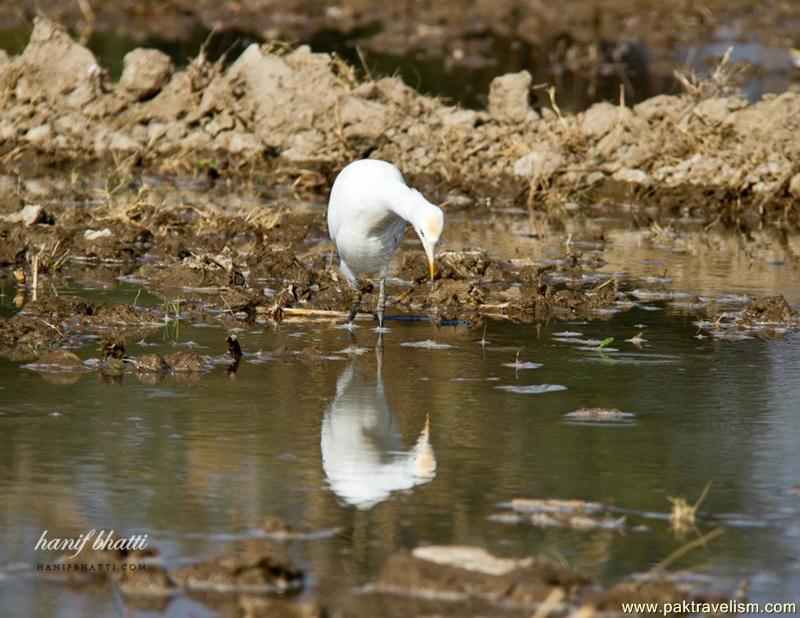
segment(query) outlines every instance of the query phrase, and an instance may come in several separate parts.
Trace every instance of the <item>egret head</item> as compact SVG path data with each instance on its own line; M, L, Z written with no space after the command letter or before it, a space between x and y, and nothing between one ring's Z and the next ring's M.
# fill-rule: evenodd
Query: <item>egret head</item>
M429 264L429 272L431 280L434 278L434 265L435 249L441 237L444 224L444 218L443 211L433 204L427 203L427 207L423 209L414 225L415 230L420 239L427 256Z

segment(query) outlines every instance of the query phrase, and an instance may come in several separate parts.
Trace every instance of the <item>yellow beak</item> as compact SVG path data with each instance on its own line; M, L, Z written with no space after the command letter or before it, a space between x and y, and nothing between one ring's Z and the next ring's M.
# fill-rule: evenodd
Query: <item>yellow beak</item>
M435 270L434 263L433 259L429 259L429 268L430 280L432 281L434 278Z

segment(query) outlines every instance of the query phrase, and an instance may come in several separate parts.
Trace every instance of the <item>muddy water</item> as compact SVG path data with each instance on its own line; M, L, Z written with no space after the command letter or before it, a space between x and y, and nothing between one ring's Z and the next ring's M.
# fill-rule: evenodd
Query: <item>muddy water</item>
M603 322L551 324L540 329L495 323L483 331L393 320L379 357L368 325L354 331L356 354L349 333L328 323L256 324L238 333L246 355L233 375L222 363L203 376L155 380L127 374L119 381L102 380L97 373L42 375L8 361L0 361L0 466L0 603L5 615L123 615L123 602L110 587L76 588L35 575L32 564L52 558L33 549L44 528L53 536L72 536L92 528L116 529L120 534L147 533L170 567L239 548L261 535L259 528L270 515L320 532L313 538L288 544L289 553L308 574L308 589L300 597L317 599L329 607L381 611L383 600L358 591L372 578L390 552L427 543L478 544L507 557L541 554L565 559L579 571L607 582L650 568L699 532L679 539L667 526L668 496L685 496L692 502L708 481L712 488L699 516L698 532L722 526L726 533L675 565L721 579L717 583L734 589L742 578L750 579L750 598L767 601L796 600L800 584L800 499L793 489L798 482L800 340L723 342L695 338L692 319L651 303ZM488 519L501 503L515 497L568 498L609 501L628 514L628 532L581 532L508 525ZM156 332L126 350L131 354L192 348L211 357L223 354L227 329L185 325ZM636 415L623 425L596 425L565 422L564 414L584 406L614 407ZM315 361L273 360L257 352L283 346L295 351L312 346L326 357ZM216 615L213 610L181 595L162 607L167 615ZM80 292L94 299L134 301L136 286ZM566 388L538 394L518 394L515 388L547 384ZM431 419L430 446L417 444L427 416ZM640 349L624 341L640 329L647 340ZM76 352L84 359L98 354L90 341ZM608 336L616 340L600 352L596 342ZM518 361L542 364L536 369L513 366ZM442 345L435 349L413 345L430 340Z

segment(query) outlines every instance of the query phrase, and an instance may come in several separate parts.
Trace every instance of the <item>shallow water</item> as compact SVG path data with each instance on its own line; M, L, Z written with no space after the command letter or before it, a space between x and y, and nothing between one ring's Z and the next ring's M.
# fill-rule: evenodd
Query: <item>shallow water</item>
M674 565L719 577L730 589L747 577L754 601L797 600L800 498L793 489L798 482L800 336L778 341L722 342L696 339L692 319L657 305L658 311L634 309L605 322L552 323L543 327L490 323L481 345L482 330L436 326L427 322L392 321L379 358L368 322L354 332L356 354L348 355L350 333L329 323L255 324L238 334L246 355L233 375L222 364L200 377L154 381L127 374L118 382L105 381L97 374L43 376L9 361L0 361L0 494L0 603L5 615L123 615L123 603L111 588L76 589L35 576L32 565L52 558L32 549L44 529L52 536L74 536L90 528L113 529L123 535L146 533L170 566L234 550L259 536L258 527L270 515L323 532L317 538L289 543L289 553L308 574L306 596L331 607L381 607L381 602L357 590L373 579L389 552L428 543L477 544L503 556L547 555L564 559L583 573L607 582L650 568L698 533L677 539L665 520L671 495L694 501L708 481L713 484L699 516L699 532L722 526L724 534ZM500 504L516 497L563 498L608 501L629 514L627 532L582 532L509 525L490 520ZM128 345L127 353L169 352L188 346L214 357L225 352L226 328L182 325ZM564 415L581 407L613 407L635 415L622 424L573 422ZM284 345L293 351L312 346L328 359L312 362L271 360L256 353ZM166 615L215 615L213 610L180 595L166 607ZM133 300L138 288L122 285L103 291L83 292L92 298ZM641 349L623 341L641 329L647 340ZM430 420L430 445L417 444L427 416ZM84 359L96 355L94 342L76 351ZM604 351L586 342L616 338ZM565 389L525 389L537 385L560 385ZM445 346L405 346L429 340Z

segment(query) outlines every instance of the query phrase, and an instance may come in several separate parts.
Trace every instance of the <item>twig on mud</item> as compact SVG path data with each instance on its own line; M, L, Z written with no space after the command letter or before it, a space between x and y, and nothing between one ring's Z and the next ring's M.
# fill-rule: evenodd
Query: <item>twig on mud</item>
M7 153L0 159L0 163L4 166L6 165L14 159L19 157L29 147L21 145L14 148Z
M558 118L562 126L566 129L567 127L566 122L564 118L561 110L556 101L555 94L556 96L556 89L554 86L551 86L547 89L547 93L550 100L551 106Z
M360 46L356 45L355 48L360 62L365 72L366 77L368 81L375 81L368 66L364 55L363 51Z
M80 40L80 45L86 45L94 32L96 17L94 12L88 0L75 0L78 6L86 23L86 27L81 35Z
M32 267L33 271L32 284L32 298L33 302L37 302L38 287L39 279L38 274L39 258L40 258L39 254L35 254L33 258L33 262Z
M310 309L288 307L283 308L284 316L297 317L336 318L347 318L350 312L332 310ZM355 319L363 319L372 318L371 314L358 312Z
M595 291L599 290L610 284L614 283L616 285L617 278L618 277L614 276L608 279L594 287Z
M738 90L733 83L735 78L742 68L730 64L730 60L734 47L728 47L711 75L706 77L697 75L692 68L674 71L674 75L679 82L691 97L698 100L710 98L716 96L733 94Z
M220 297L227 309L230 313L232 318L235 320L236 318L235 312L234 312L224 296L221 293Z
M42 323L43 323L47 326L53 329L58 333L60 337L63 337L63 332L58 327L47 321L43 319L41 319Z
M334 52L331 55L330 65L333 70L335 79L348 91L352 90L356 85L357 87L359 81L357 77L355 68L350 65Z

